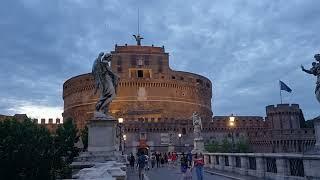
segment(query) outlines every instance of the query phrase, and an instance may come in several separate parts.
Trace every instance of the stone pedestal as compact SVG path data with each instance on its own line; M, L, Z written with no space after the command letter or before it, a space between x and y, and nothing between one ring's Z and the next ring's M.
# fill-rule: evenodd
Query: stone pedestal
M313 149L305 153L308 154L315 154L319 155L320 153L320 116L319 116L313 120L315 133L315 137L316 141L315 145Z
M173 144L169 144L168 147L168 152L174 152L175 150L175 148Z
M116 130L117 122L114 118L110 118L108 119L94 119L89 121L88 126L88 151L91 152L111 152L116 151Z
M318 117L314 120L314 124L315 136L316 140L315 149L319 151L317 152L320 152L320 116Z
M88 127L88 151L82 153L77 157L76 157L74 162L72 163L73 169L81 169L85 167L92 167L98 163L104 163L110 161L115 161L119 162L126 163L126 159L122 155L121 157L121 152L117 151L116 144L116 138L117 120L111 116L107 116L101 113L96 112L93 119L89 120Z
M204 141L202 137L198 138L195 138L194 141L194 149L192 151L193 155L195 153L204 153L205 151L204 145Z

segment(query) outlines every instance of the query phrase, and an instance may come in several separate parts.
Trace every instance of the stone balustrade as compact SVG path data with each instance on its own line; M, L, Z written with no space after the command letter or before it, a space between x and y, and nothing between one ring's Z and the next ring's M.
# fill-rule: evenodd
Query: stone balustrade
M231 172L236 173L243 175L253 176L258 178L271 179L301 180L304 179L320 179L320 155L293 154L283 153L205 153L204 156L205 162L205 166L209 168Z

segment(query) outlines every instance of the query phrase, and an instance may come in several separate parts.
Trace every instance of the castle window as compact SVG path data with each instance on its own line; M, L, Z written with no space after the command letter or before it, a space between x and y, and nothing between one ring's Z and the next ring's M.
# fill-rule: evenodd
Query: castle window
M136 55L132 55L131 58L131 64L132 66L136 66Z
M200 79L196 79L196 82L200 84L202 84L202 80Z
M175 79L175 76L172 76L172 79Z
M159 65L158 72L160 73L164 72L163 71L162 67L160 66Z
M144 63L147 67L150 63L149 62L149 56L145 55L147 56L144 56L145 61Z
M138 75L137 73L138 77L139 78L143 78L143 70L139 70L137 71Z
M141 59L138 60L138 65L141 66L143 65L143 60Z
M122 64L122 60L121 56L118 56L117 65L121 66L120 65Z
M122 71L122 67L118 67L117 70L120 74Z
M186 128L182 128L182 134L185 135L186 133Z
M184 80L184 78L182 77L180 77L180 80Z

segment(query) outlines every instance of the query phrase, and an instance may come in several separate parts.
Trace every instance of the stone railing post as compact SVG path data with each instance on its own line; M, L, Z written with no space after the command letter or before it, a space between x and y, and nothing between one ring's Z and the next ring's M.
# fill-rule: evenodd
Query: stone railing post
M219 155L219 168L220 170L224 170L225 166L225 164L224 155Z
M285 159L282 157L277 157L276 161L277 171L277 175L283 177L289 175L289 169L287 159Z
M249 174L248 173L249 164L248 157L246 156L242 156L240 157L241 163L240 174L245 175Z
M234 171L235 167L236 169L236 165L235 158L237 156L230 155L228 156L230 169L232 171Z
M264 177L265 175L265 169L266 171L265 164L265 159L263 157L259 156L257 156L256 159L256 176L259 177Z
M216 164L215 155L210 155L211 161L210 168L214 168L215 164Z
M204 165L205 167L209 167L210 163L209 165L209 156L211 155L205 154L204 155Z

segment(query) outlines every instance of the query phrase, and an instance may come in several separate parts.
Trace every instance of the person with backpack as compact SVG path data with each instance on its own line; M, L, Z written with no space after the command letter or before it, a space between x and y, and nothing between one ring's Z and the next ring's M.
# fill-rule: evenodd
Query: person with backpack
M144 171L147 159L143 152L142 151L138 158L138 168L139 180L143 180L144 178Z

